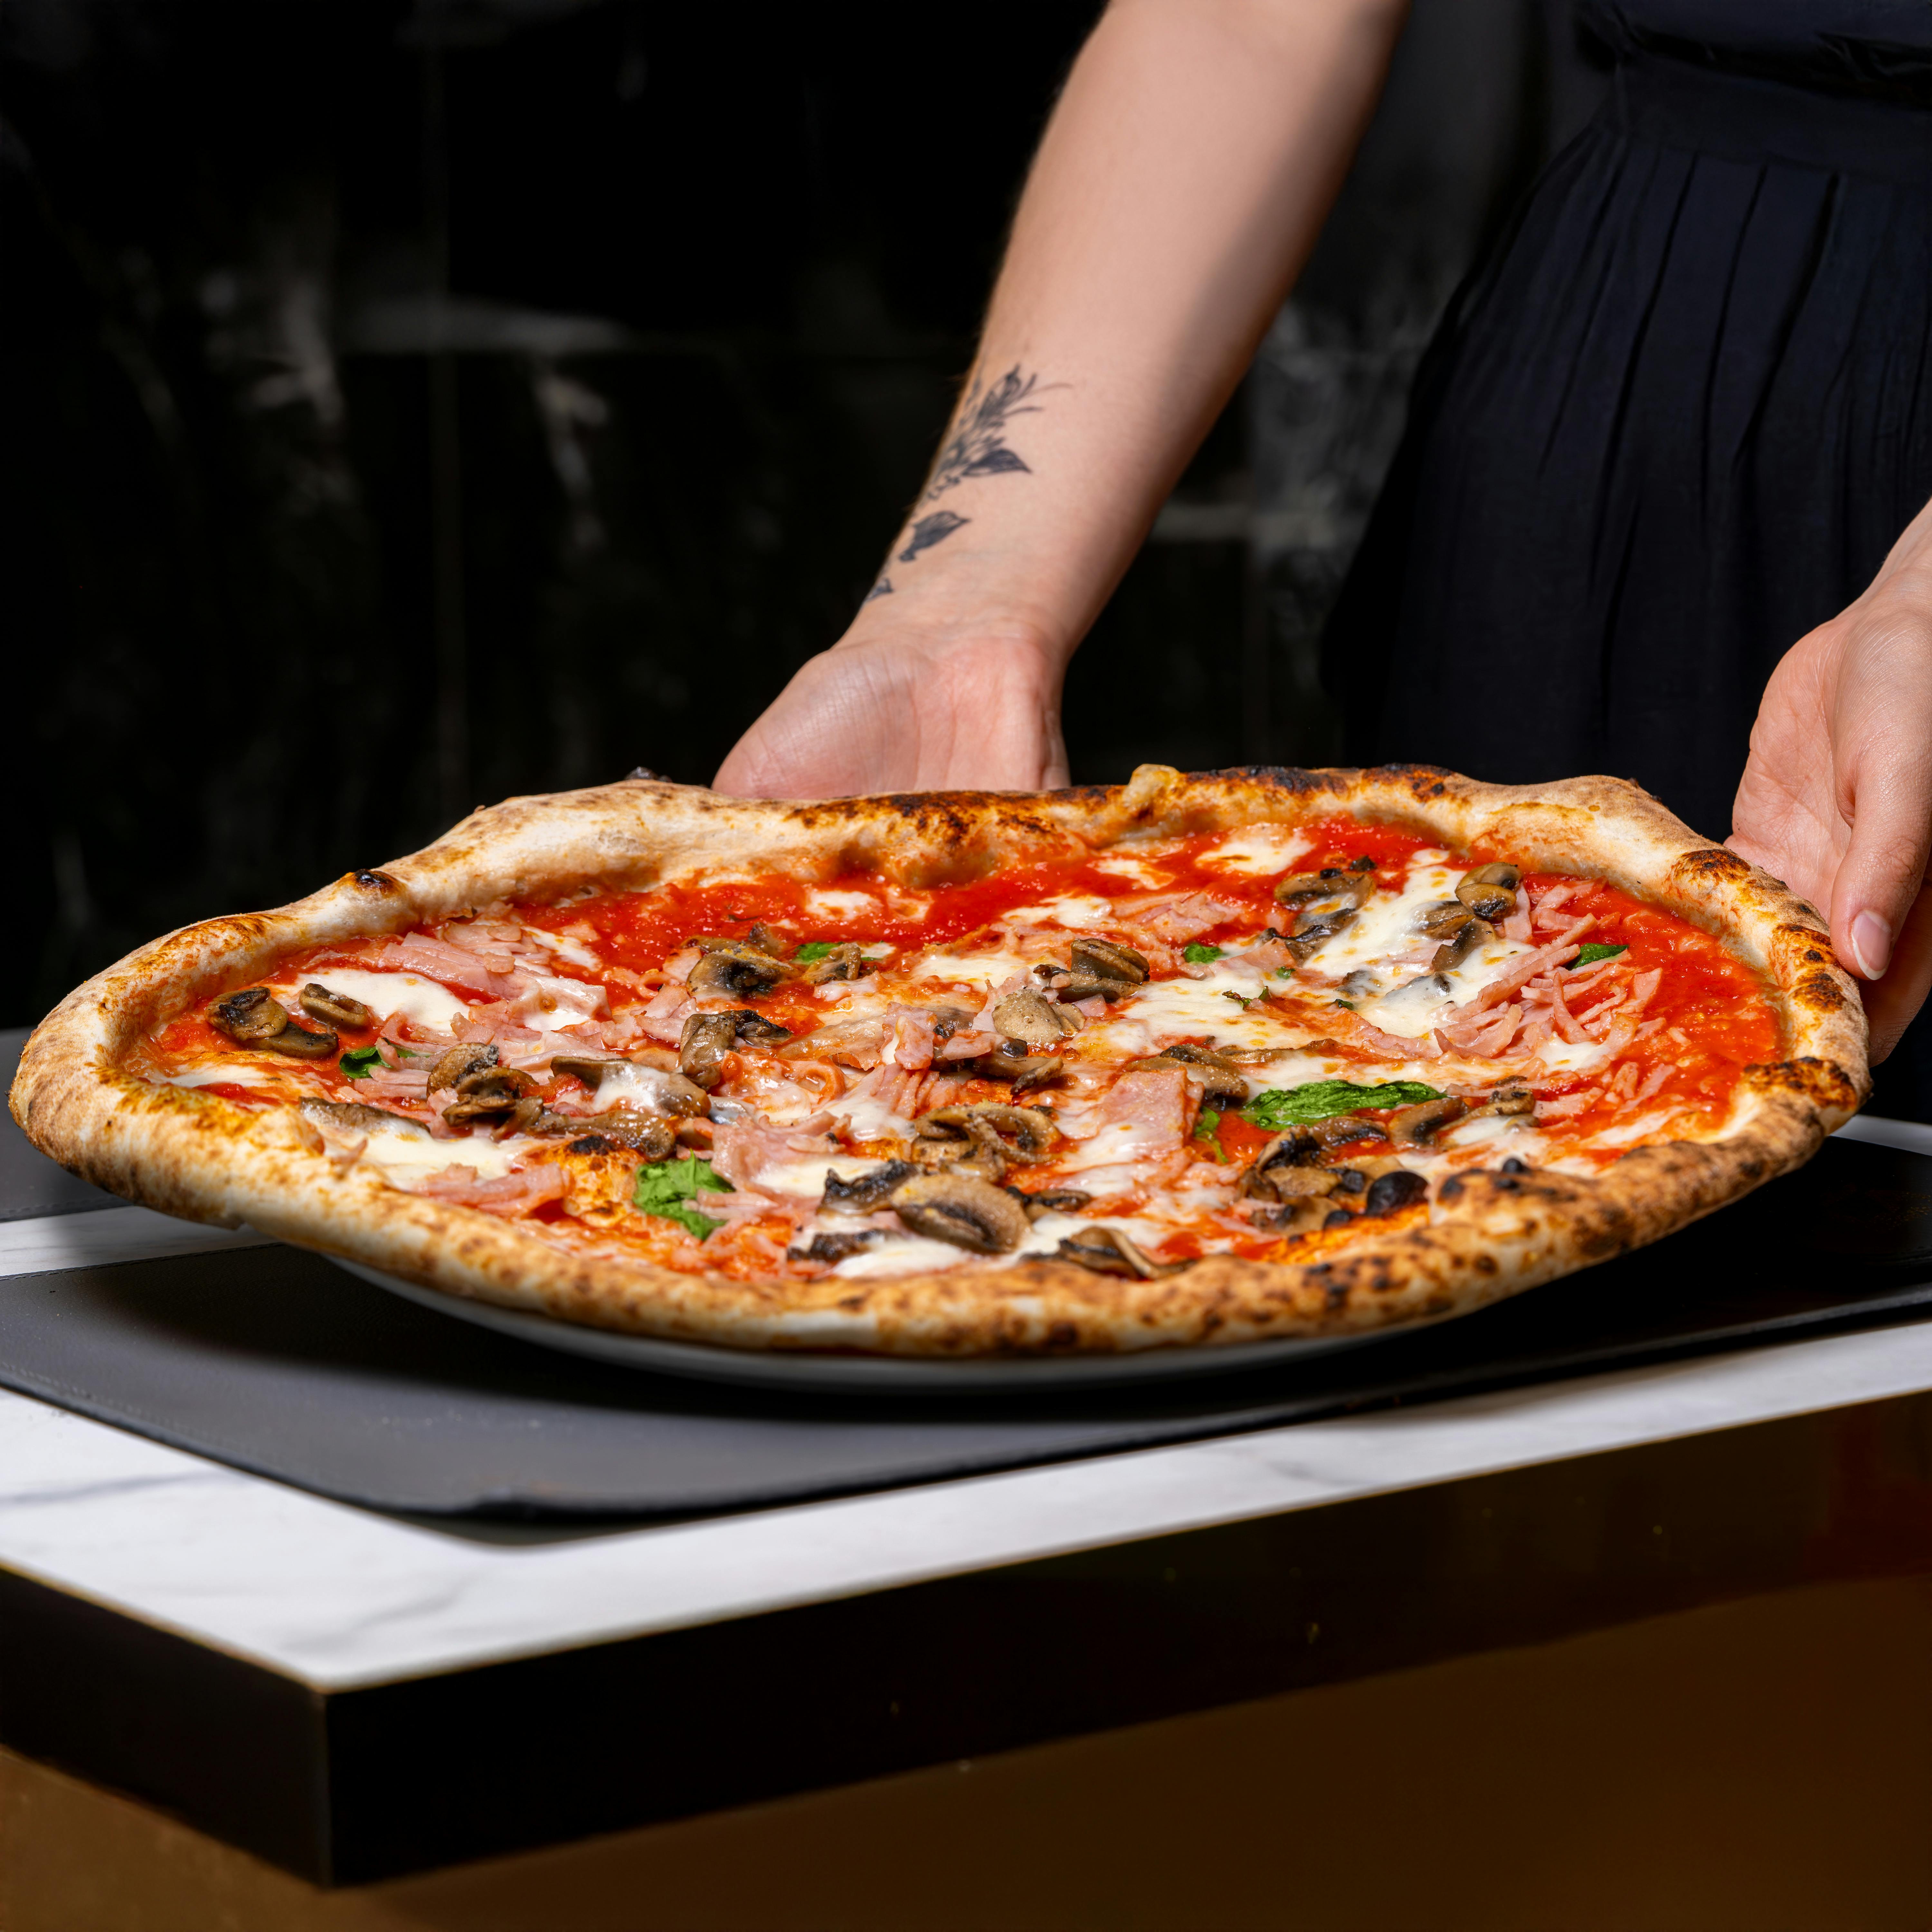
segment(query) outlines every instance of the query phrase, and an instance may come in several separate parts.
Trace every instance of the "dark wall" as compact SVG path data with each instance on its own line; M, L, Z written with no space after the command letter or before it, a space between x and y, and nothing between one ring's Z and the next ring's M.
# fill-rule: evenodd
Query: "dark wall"
M961 10L492 0L378 5L361 0L13 0L0 14L6 296L0 320L3 567L14 716L9 825L29 941L5 956L0 1022L34 1019L76 980L163 928L213 913L273 903L422 843L478 801L610 778L638 764L700 782L798 663L843 630L919 480L962 374L1026 162L1059 82L1099 8L1091 0L1024 0ZM1066 718L1076 778L1118 778L1142 757L1196 766L1326 749L1310 646L1400 424L1402 382L1442 299L1550 139L1543 16L1520 0L1424 0L1378 125L1313 272L1076 664Z

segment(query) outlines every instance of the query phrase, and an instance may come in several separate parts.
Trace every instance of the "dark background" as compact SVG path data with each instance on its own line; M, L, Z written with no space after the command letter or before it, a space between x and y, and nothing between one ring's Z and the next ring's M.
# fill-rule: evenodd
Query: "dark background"
M918 484L962 376L1030 152L1097 5L1052 0L959 8L664 4L650 0L11 0L0 15L5 296L0 325L12 868L26 942L5 953L0 1024L32 1022L77 980L160 930L210 914L274 904L422 844L479 801L613 778L637 764L700 783L795 667L842 632ZM1314 642L1400 429L1406 379L1447 296L1546 156L1586 115L1598 80L1556 0L1420 0L1384 105L1314 263L1076 665L1066 715L1075 778L1119 779L1143 758L1192 766L1330 756L1333 726L1314 676Z

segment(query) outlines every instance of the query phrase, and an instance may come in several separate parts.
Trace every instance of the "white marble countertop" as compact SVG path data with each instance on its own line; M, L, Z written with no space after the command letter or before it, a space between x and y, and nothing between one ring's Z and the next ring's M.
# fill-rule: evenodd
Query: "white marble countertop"
M0 1392L0 1565L329 1690L371 1684L873 1591L921 1580L1932 1389L1932 1322L1773 1346L1392 1412L692 1523L568 1535L457 1533L328 1502L14 1394Z
M328 1501L0 1390L0 1565L328 1690L372 1684L860 1594L914 1582L1932 1390L1932 1322L1781 1344L1438 1403L874 1494L676 1525L569 1533L442 1528ZM74 1217L69 1264L154 1234L141 1210ZM1932 1152L1932 1129L1857 1122L1856 1136ZM212 1246L256 1238L164 1223L166 1240ZM35 1248L0 1257L0 1274L62 1264Z

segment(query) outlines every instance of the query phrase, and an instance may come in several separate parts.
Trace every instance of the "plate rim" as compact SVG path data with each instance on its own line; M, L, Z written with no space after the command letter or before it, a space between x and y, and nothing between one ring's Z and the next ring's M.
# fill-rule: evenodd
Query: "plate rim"
M331 1254L327 1258L357 1278L416 1304L537 1346L622 1367L739 1385L890 1396L920 1393L992 1395L1178 1381L1308 1360L1412 1333L1432 1323L1409 1323L1339 1336L1279 1337L1250 1342L1079 1356L982 1358L957 1360L788 1350L738 1350L710 1343L633 1334L566 1321L540 1311L506 1307L405 1280L363 1262Z

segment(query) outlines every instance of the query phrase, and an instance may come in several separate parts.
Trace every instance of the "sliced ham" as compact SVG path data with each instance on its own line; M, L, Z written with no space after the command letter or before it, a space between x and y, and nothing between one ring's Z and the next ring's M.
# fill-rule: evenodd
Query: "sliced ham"
M909 1071L922 1071L932 1065L935 1049L934 1027L929 1012L902 1011L893 1016L888 1048L885 1056L901 1069Z
M1566 1118L1582 1112L1601 1097L1594 1088L1548 1100L1539 1100L1535 1103L1534 1118L1539 1120Z
M1114 902L1117 915L1136 932L1170 944L1180 944L1248 912L1246 902L1225 898L1208 890L1183 894L1124 898Z
M1176 1068L1128 1071L1119 1076L1082 1123L1094 1129L1060 1164L1067 1172L1148 1160L1184 1150L1198 1103L1200 1087Z
M479 955L430 937L413 937L394 942L371 962L378 970L413 972L446 985L479 992L496 1000L512 999L523 989L520 977L512 971L498 972ZM507 957L500 955L494 957L508 966Z
M454 1166L421 1183L413 1191L457 1205L472 1208L508 1218L522 1217L546 1202L562 1198L568 1190L568 1177L560 1167L548 1162L486 1180L478 1179L474 1169L466 1166Z

